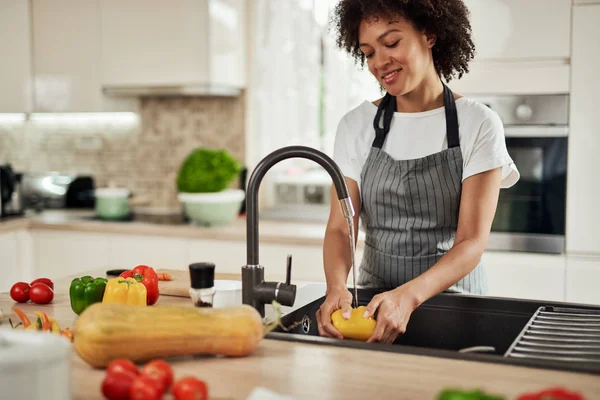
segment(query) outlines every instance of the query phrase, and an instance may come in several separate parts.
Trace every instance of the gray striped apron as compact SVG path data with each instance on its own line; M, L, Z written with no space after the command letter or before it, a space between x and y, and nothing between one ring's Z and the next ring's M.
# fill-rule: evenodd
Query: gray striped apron
M444 84L444 99L448 148L442 151L419 159L395 160L382 149L390 127L393 115L396 110L396 98L388 94L381 100L374 122L376 136L365 164L361 172L361 218L366 233L364 253L360 268L358 284L368 287L387 289L398 287L423 273L436 263L453 245L457 229L460 199L463 162L459 141L459 132L456 106L452 92ZM487 277L483 267L480 263L471 273L445 291L450 292L478 294L487 294ZM383 114L383 129L378 123Z

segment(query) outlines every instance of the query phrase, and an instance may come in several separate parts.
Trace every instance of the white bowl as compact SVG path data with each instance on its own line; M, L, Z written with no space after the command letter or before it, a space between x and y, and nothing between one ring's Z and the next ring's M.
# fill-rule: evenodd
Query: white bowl
M216 292L213 301L213 308L217 308L241 305L242 303L242 285L241 281L229 280L215 280L214 285Z
M220 192L212 193L179 193L178 197L183 206L185 214L191 221L197 224L207 226L213 226L226 225L234 221L239 214L245 195L244 191L240 189L227 189Z

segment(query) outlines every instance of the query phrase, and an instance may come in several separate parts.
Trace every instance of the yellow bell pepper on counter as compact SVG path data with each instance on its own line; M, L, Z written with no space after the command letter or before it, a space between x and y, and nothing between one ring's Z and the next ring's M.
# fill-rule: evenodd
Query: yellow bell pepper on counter
M117 278L108 279L102 301L104 303L112 303L132 305L147 306L147 290L144 285L133 278L127 278L117 277Z
M367 341L373 333L376 325L376 321L373 317L365 318L363 316L366 306L360 306L352 309L350 319L347 320L343 317L341 309L336 310L331 316L333 326L343 335L345 339L350 339L363 341Z

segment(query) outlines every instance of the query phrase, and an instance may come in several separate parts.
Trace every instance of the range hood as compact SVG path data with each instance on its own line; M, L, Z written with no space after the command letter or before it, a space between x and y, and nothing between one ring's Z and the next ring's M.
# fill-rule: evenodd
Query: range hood
M101 63L100 78L103 93L108 96L132 97L151 96L208 96L237 97L247 85L247 18L246 1L234 0L126 0L102 0L100 8Z
M237 87L221 85L207 84L192 84L188 85L103 85L103 91L107 96L124 97L159 96L197 96L220 97L238 97L241 93L241 89Z

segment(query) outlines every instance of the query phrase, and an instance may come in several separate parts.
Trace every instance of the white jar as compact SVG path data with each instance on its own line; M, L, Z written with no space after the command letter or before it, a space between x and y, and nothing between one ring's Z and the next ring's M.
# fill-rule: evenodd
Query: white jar
M0 378L1 398L25 400L71 400L71 364L72 344L65 338L53 333L20 330L16 330L9 327L1 327L0 332Z

